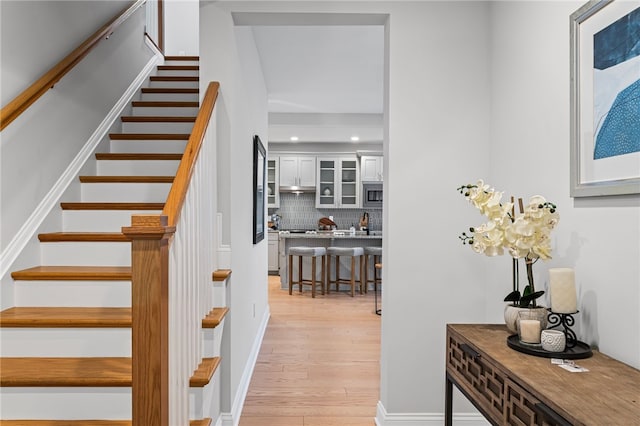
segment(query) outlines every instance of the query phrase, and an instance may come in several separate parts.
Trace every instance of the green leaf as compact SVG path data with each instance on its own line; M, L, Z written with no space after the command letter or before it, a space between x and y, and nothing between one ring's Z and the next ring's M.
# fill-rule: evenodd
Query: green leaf
M518 302L520 299L520 292L516 290L517 291L513 291L507 295L504 299L505 302Z

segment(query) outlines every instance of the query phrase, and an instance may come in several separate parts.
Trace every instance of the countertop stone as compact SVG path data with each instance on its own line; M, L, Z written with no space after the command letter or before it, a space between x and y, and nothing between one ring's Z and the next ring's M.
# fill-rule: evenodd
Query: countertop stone
M362 231L356 231L356 233L352 235L348 231L344 232L340 231L317 231L317 233L289 233L285 232L280 232L280 237L285 238L289 238L328 239L382 239L382 234L380 231L374 232L370 232L370 235L366 235L366 232Z

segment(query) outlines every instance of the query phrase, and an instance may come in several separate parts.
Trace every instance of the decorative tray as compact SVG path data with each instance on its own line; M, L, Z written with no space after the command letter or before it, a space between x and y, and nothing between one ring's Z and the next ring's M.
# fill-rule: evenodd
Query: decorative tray
M507 338L507 343L509 347L517 351L531 355L548 358L571 359L582 359L591 357L593 353L589 345L581 341L577 341L575 346L571 348L566 348L565 351L559 352L551 352L544 350L540 344L528 344L520 342L518 335L514 334Z

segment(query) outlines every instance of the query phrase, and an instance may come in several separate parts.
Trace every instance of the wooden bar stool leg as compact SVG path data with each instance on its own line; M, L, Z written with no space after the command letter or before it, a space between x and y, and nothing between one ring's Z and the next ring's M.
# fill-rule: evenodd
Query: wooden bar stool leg
M288 274L289 276L289 295L292 295L293 279L293 275L292 277L293 271L293 266L292 264L293 260L293 256L289 254Z
M311 279L312 291L312 298L315 298L316 292L316 258L314 255L312 258L312 275Z
M363 282L363 268L365 261L365 256L363 255L359 257L359 270L360 290L360 294L363 294L363 286L364 288L364 293L366 293L367 292L366 287L368 285L367 281Z
M350 279L351 287L351 296L354 297L355 293L355 256L351 256L351 281Z
M327 294L331 293L330 292L331 274L331 256L327 255L326 274L326 280Z
M298 278L299 292L302 293L303 269L302 271L303 256L298 256Z
M325 273L326 255L323 255L322 257L321 276L321 285L322 295L326 294L325 293Z
M369 255L365 255L364 276L364 292L367 293L368 291L369 275L368 277L369 265Z
M336 264L335 271L336 275L335 276L336 292L339 292L339 284L340 278L339 274L340 266L340 256L336 256Z

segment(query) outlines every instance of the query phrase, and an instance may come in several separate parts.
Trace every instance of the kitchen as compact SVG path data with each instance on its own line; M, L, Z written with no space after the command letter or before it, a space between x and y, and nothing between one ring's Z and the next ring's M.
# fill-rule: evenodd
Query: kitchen
M382 243L383 159L381 151L359 149L366 145L358 145L358 151L353 151L353 145L331 144L331 152L324 146L324 152L308 150L301 152L286 151L271 151L267 161L267 196L269 240L268 268L271 275L280 275L283 289L288 285L287 268L287 257L288 247L295 246L381 247ZM341 266L348 273L347 264ZM367 148L376 148L370 143Z

